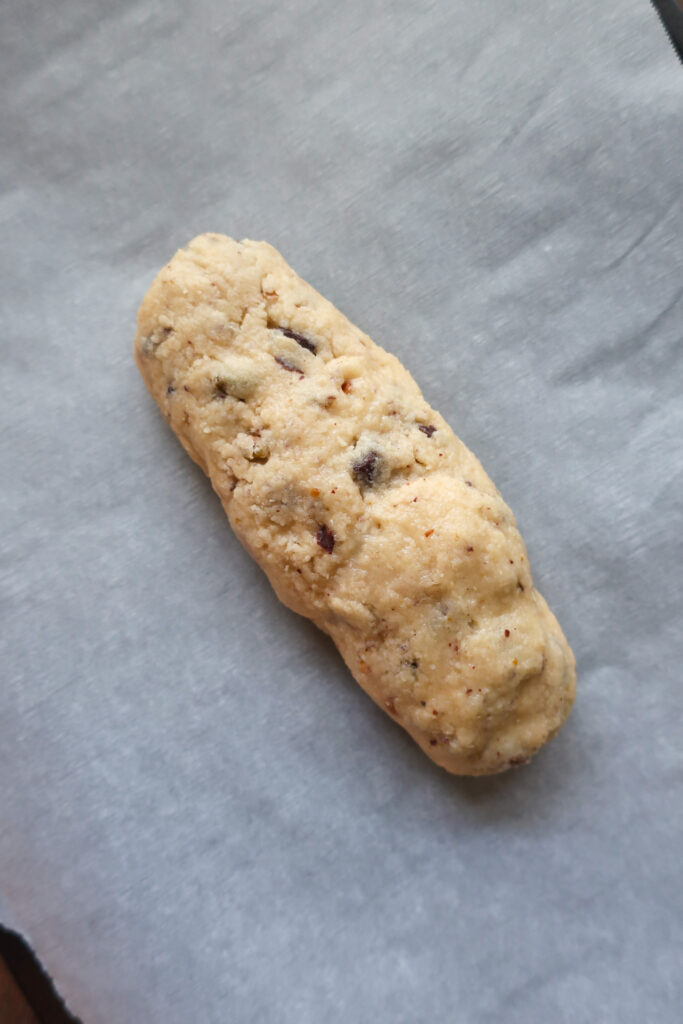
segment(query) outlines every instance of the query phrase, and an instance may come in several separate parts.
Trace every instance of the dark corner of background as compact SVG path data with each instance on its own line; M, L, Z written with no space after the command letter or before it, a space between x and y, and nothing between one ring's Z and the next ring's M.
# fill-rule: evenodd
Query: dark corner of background
M651 1L659 16L681 61L683 61L683 0L651 0Z
M17 933L0 925L0 1024L82 1024L79 1020L70 1014L54 987L53 982L25 940Z

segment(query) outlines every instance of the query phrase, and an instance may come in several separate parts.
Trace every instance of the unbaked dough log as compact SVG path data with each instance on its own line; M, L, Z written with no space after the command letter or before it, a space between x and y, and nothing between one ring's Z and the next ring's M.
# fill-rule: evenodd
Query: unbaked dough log
M139 311L134 357L147 386L189 455L207 472L239 539L265 571L281 601L331 635L356 680L375 702L405 728L430 758L453 773L475 775L494 773L525 761L557 732L569 713L575 690L574 658L556 620L533 585L524 545L512 514L479 463L437 412L430 408L407 370L294 273L277 251L267 244L208 234L195 239L158 274Z

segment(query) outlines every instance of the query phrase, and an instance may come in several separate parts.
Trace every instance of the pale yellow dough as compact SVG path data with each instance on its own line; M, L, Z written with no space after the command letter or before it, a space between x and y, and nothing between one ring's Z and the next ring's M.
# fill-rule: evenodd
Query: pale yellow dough
M144 381L184 447L209 476L237 536L267 574L280 600L330 634L357 681L379 706L404 727L432 760L455 774L492 774L525 761L556 733L568 715L575 693L575 660L558 624L532 582L525 548L512 514L481 466L437 412L430 408L407 370L294 273L277 251L267 244L209 234L196 238L159 273L140 307L134 354Z

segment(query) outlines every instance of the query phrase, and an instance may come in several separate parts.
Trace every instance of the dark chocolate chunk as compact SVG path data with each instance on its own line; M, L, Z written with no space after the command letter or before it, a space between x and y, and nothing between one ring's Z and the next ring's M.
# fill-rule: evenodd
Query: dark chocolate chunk
M383 461L381 455L377 452L372 450L352 465L352 475L354 480L360 488L372 487L378 479L381 473L383 466Z
M216 377L214 381L214 398L222 400L228 397L236 398L240 403L246 400L236 392L235 383L232 379L224 377Z
M295 341L303 348L314 354L317 352L317 347L315 343L306 337L288 328L281 328L278 329L287 337Z
M293 372L300 373L302 372L298 366L297 366L289 360L283 357L275 356L275 361L282 367L289 372Z
M316 542L322 549L328 553L332 554L335 544L335 538L333 532L324 524L319 527L316 536Z
M175 392L175 388L174 386L169 384L167 388L167 394L171 394Z
M419 424L418 426L419 430L431 438L437 428L432 425L427 425Z
M142 338L140 344L144 355L148 356L153 354L161 342L165 340L172 331L172 328L159 328L150 335Z

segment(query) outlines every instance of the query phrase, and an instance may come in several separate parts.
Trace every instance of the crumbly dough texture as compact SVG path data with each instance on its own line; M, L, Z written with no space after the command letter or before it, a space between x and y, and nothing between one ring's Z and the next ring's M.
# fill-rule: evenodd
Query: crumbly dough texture
M281 601L331 635L356 680L375 702L404 727L432 760L455 774L487 775L524 762L558 731L568 714L575 694L574 659L557 621L532 583L525 547L510 511L478 461L426 401L408 371L293 272L277 251L267 244L206 233L179 251L154 281L140 308L134 355L146 385L186 450L208 475L238 538L266 573Z

